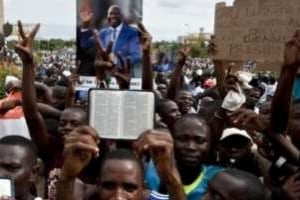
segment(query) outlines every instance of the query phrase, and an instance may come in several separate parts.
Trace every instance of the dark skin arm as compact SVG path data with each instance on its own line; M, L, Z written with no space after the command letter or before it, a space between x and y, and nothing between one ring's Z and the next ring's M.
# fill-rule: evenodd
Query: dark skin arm
M182 70L186 60L186 54L184 51L180 51L179 54L178 59L175 70L173 71L170 82L167 93L167 97L172 100L175 100L177 93L180 89L181 88L183 83L182 82L181 76Z
M40 113L41 113L43 117L59 119L61 114L61 111L49 105L41 103L37 103L38 109Z
M86 126L82 127L76 129L71 133L67 137L65 141L64 152L64 162L60 178L57 184L57 189L56 200L71 200L76 199L74 196L75 182L81 171L88 165L91 160L93 156L97 155L99 152L98 145L99 141L97 132L91 127Z
M17 99L18 100L9 100L3 101L0 107L0 113L3 114L7 112L7 111L16 107L17 106L21 105L21 101Z
M213 58L217 53L218 52L217 47L215 42L215 38L216 37L212 36L208 47L208 52L211 56L213 61L215 73L216 74L217 86L219 92L222 98L224 98L226 94L226 92L224 86L226 75L225 67L224 66L222 61L221 60L217 60Z
M38 147L39 152L43 152L47 149L48 145L48 136L43 118L41 114L38 109L36 101L36 93L34 81L35 71L32 48L34 38L39 28L39 24L37 24L31 33L27 37L25 34L20 20L18 23L20 35L22 39L15 47L16 52L18 53L22 61L23 65L23 69L22 86L23 90L22 95L22 100L24 113L31 137Z
M300 65L300 29L295 34L292 40L286 43L284 58L284 62L281 68L280 78L278 82L277 89L273 98L271 109L271 128L274 132L278 132L282 133L287 129L290 110L292 94L293 85L296 75L298 68Z
M228 117L230 112L227 110L220 107L215 113L211 120L210 124L213 132L217 140L218 140L222 133L224 129L227 125L229 122ZM241 92L241 88L240 83L236 77L228 73L225 79L224 87L225 91L228 91L233 90L240 93Z
M143 53L143 66L142 85L142 90L151 91L153 91L153 69L151 63L151 42L152 38L148 31L147 31L143 25L144 24L139 23L138 25L141 35L141 42Z
M122 67L121 69L117 69L115 68L113 73L114 77L115 77L120 89L129 89L130 87L130 75L131 65L131 61L130 59L126 59L126 63L123 58L119 53L117 56L120 62Z
M162 181L166 186L171 200L187 200L186 196L183 190L183 187L180 176L175 163L173 156L174 155L173 148L173 140L171 135L167 132L163 132L154 130L149 130L151 131L147 131L140 136L135 145L137 153L141 156L144 152L149 152L154 162L159 175Z
M297 72L297 70L300 65L300 31L298 30L294 36L293 39L286 43L284 57L284 62L282 66L280 78L274 98L272 103L271 112L271 125L268 134L272 138L274 143L280 152L292 163L299 164L299 158L300 154L298 149L282 134L287 128L288 124L288 120L290 112L290 104L292 92L293 83Z
M255 113L253 110L241 108L237 110L228 114L230 123L237 127L241 129L244 129L252 131L263 131L267 129L269 127L270 123L269 116L262 115Z
M35 82L35 87L38 100L38 101L46 104L50 104L52 103L51 96L51 92L50 92L48 87L41 83L37 82Z
M209 44L208 51L208 52L212 58L216 75L217 83L218 90L222 98L222 99L226 96L226 92L224 87L226 76L226 74L224 66L222 65L222 61L214 59L213 56L217 55L218 49L217 51L217 46L215 43L215 38L216 37L212 36ZM225 128L227 119L226 110L225 110L220 107L215 113L210 122L212 130L214 134L216 141L218 141L221 136L222 132Z
M66 99L65 108L67 108L73 106L75 99L75 85L78 80L79 82L79 76L77 74L77 69L73 71L71 77L70 75L68 86Z

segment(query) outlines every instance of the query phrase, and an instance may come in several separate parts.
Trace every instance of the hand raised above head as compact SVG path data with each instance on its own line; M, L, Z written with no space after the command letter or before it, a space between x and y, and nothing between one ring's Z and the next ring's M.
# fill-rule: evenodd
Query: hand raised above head
M209 42L208 48L208 52L210 56L214 56L218 53L217 44L216 46L215 36L211 36L211 38Z
M284 66L293 66L296 68L298 68L300 65L300 29L298 29L295 33L292 39L287 42L285 46L284 57Z
M21 40L15 46L15 50L19 55L23 63L33 63L33 48L32 50L34 39L40 27L40 24L36 24L34 28L30 33L29 35L26 35L23 29L23 25L22 25L21 21L18 21L19 34L21 38Z
M167 163L169 164L173 162L173 140L171 135L169 132L163 131L154 130L150 130L145 132L140 136L135 145L138 155L142 155L144 153L148 152L152 155L151 156L155 163L162 163L166 164Z
M93 13L88 1L83 1L83 2L80 7L80 17L82 25L82 28L88 28L88 27L90 24L93 18Z
M115 66L114 61L114 56L112 52L113 44L113 42L110 42L105 50L102 45L100 40L98 31L96 30L94 30L93 34L97 50L97 54L96 58L97 66L107 69L111 69Z
M139 22L138 25L137 23L140 33L140 39L143 51L147 51L151 49L152 37L148 31L146 29L143 24Z
M265 118L260 115L256 113L253 110L241 108L231 113L228 113L229 121L231 123L235 126L239 127L239 128L252 130L261 131L266 130L268 127L268 121L267 117Z
M181 179L176 166L175 157L174 159L173 141L172 137L170 133L164 130L150 130L143 133L139 138L135 144L136 150L139 156L146 152L150 153L152 159L154 163L158 173L163 182L171 185L176 182L177 183L181 183Z
M183 66L184 66L184 65L186 62L188 55L188 54L186 49L181 49L178 53L177 57L177 61L178 65Z
M66 176L70 177L74 177L78 176L83 169L88 165L91 160L93 156L98 156L99 152L98 145L100 141L96 130L88 126L84 126L77 128L73 131L69 135L65 137L64 156L64 160L63 171Z

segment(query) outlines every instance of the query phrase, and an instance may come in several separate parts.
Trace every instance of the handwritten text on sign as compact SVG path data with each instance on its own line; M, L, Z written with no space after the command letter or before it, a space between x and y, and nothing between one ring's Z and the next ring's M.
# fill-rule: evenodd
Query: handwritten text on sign
M300 7L299 0L250 0L235 0L234 6L228 6L224 3L219 3L216 5L215 24L215 34L218 47L218 54L214 59L223 60L240 61L245 62L249 60L254 60L258 61L258 67L261 68L261 67L271 69L275 67L279 67L283 60L283 52L285 43L291 38L295 31L300 25ZM272 63L272 66L262 66L262 63Z

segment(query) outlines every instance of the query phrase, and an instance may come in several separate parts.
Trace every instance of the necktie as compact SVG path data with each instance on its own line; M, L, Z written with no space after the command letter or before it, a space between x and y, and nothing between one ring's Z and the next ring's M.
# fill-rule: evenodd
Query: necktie
M114 27L113 32L113 41L117 40L116 39L116 29Z

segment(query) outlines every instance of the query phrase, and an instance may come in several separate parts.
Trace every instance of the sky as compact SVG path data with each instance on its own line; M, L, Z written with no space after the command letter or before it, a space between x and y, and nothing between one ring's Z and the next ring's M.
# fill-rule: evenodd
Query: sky
M35 23L39 22L41 25L38 36L45 38L50 38L75 39L75 22L76 0L4 0L5 14L5 21L15 24L19 19L26 23Z
M143 0L144 4L143 15L143 22L153 37L155 41L168 40L176 40L179 35L184 35L188 33L200 32L200 28L204 28L204 32L213 32L214 16L214 11L215 3L222 1L226 2L230 6L234 0ZM75 38L75 20L76 0L4 0L5 4L5 20L14 23L19 19L27 23L33 23L40 22L42 25L38 36L46 38L57 38L70 39Z
M214 10L216 2L226 2L228 6L233 4L233 0L144 0L144 22L147 28L154 38L154 40L176 40L179 35L185 35L188 33L196 33L200 32L200 28L204 28L204 32L213 33L214 21Z

